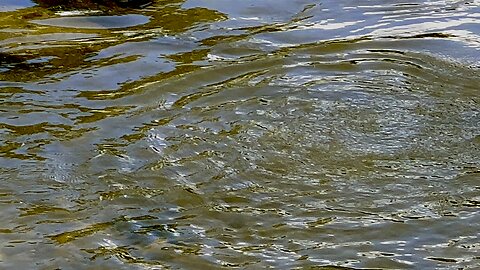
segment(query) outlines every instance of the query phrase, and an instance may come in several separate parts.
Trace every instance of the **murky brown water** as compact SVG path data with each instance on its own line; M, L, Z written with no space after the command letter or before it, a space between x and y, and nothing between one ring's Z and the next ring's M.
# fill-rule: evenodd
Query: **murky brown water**
M425 1L203 0L158 0L147 6L116 5L114 1L68 1L0 0L0 269L240 269L334 267L402 269L480 269L480 1Z

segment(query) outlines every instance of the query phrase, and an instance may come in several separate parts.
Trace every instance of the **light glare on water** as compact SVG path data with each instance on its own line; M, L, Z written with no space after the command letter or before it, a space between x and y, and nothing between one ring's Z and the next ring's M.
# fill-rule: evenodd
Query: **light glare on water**
M479 267L480 145L479 87L480 83L480 1L376 1L248 0L244 1L160 0L131 6L110 1L72 1L66 5L41 0L0 3L0 263L1 269L264 269L346 268L361 269L475 269Z

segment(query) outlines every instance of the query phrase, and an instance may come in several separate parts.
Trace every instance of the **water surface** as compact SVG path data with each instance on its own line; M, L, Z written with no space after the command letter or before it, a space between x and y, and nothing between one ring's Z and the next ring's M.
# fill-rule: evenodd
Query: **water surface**
M39 1L5 1L0 4L0 257L1 269L303 269L311 267L367 269L475 269L480 267L480 105L480 1L407 1L221 0L160 0L135 8L106 1L95 3L71 1L71 6Z

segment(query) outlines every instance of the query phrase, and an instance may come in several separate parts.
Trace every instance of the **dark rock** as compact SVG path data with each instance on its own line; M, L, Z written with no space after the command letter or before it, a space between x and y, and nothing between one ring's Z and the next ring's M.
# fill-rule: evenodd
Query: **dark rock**
M55 10L65 10L78 9L101 10L109 9L128 8L138 8L143 7L151 3L153 0L35 0L33 1L42 7Z

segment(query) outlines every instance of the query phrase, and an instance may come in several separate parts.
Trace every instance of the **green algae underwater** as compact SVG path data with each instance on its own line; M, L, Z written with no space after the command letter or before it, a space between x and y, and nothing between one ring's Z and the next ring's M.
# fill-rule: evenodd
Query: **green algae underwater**
M185 0L126 1L0 0L0 214L0 269L477 269L480 265L480 106L480 1L279 0Z

